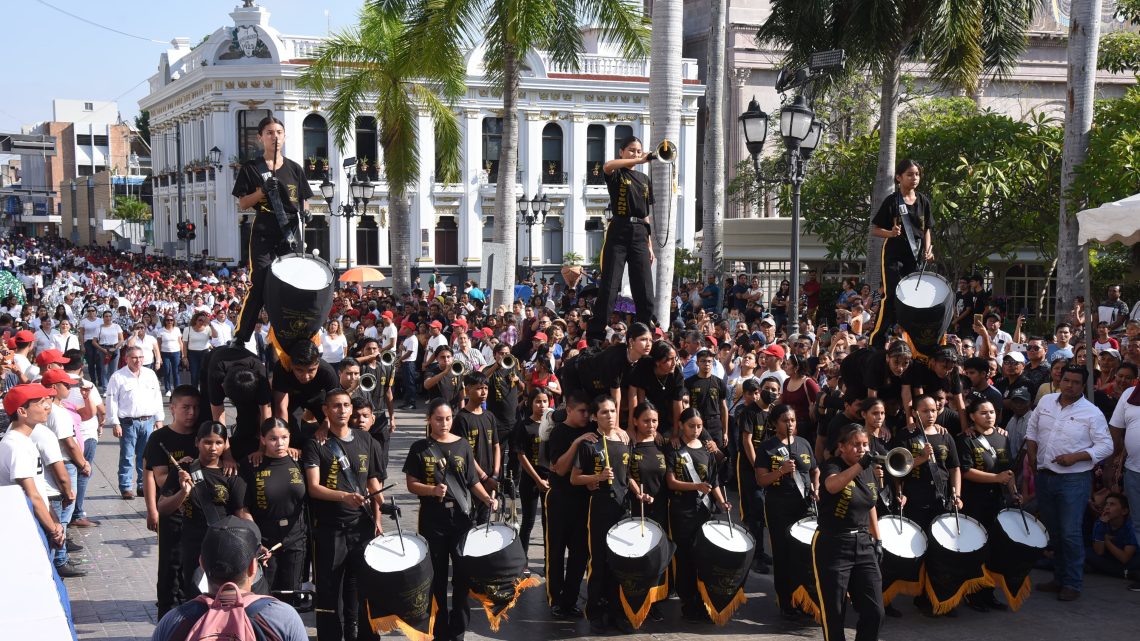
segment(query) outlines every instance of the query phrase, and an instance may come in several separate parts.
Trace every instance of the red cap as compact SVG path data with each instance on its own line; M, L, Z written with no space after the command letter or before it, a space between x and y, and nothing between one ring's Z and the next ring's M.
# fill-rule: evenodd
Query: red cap
M391 311L385 311L379 315L382 318L386 318L390 320L391 320L395 317Z
M467 321L463 317L458 317L450 324L454 327L461 327L465 329L468 327Z
M441 329L443 328L443 326L441 322L437 320L434 320L429 323L429 327Z
M9 350L16 350L16 341L15 337L9 337L6 343Z
M772 344L765 349L763 353L774 356L779 359L783 359L785 357L785 353L783 347L778 344Z
M402 329L403 328L408 329L413 329L413 331L416 327L415 323L408 321L406 321L401 324Z
M36 358L36 364L42 370L46 369L46 366L52 364L67 364L71 361L64 356L60 350L56 349L51 349L41 352Z
M710 335L705 337L708 342L710 343L712 348L715 349L718 347L718 343L717 339L713 336Z
M656 327L655 329L654 327L654 335L659 337L663 337L664 333L660 327Z
M584 339L577 342L576 348L580 350L585 349L588 347L588 342Z
M6 413L10 415L15 413L17 409L21 407L29 401L47 397L56 397L55 391L40 384L35 383L18 385L10 389L3 400L4 409Z
M353 318L361 316L360 315L360 311L356 309L351 309L346 312L346 316L353 317Z
M491 327L486 327L482 329L482 333L484 337L489 338L494 336L494 331Z
M534 334L534 339L538 341L544 341L548 340L548 338L546 334L542 332L538 332Z
M31 331L25 330L19 330L15 335L15 339L17 343L32 343L35 339L35 335Z
M44 372L41 378L41 385L48 386L60 383L65 383L69 385L75 385L76 381L70 375L61 369L54 369Z

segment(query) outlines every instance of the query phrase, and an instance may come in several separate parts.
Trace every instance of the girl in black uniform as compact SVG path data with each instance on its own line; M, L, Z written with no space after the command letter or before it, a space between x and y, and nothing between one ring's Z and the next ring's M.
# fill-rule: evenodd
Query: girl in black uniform
M629 378L630 401L629 406L631 413L644 402L650 402L657 408L658 420L658 432L665 438L669 438L673 435L677 417L680 413L680 396L684 389L685 380L677 361L676 349L668 341L660 340L653 343L647 358L642 358L635 366Z
M624 633L632 632L632 627L622 613L617 593L618 582L611 576L605 557L607 532L625 515L625 499L630 491L640 495L636 482L631 482L629 472L630 452L627 435L618 427L618 409L610 397L600 397L591 404L591 416L596 425L598 439L593 443L579 443L571 475L571 484L586 487L590 492L587 523L589 550L587 578L587 613L591 634L604 634L608 623Z
M821 601L822 623L825 641L843 641L845 612L848 595L859 616L856 626L856 641L873 641L877 639L883 618L882 591L879 563L882 555L875 505L877 493L871 471L872 457L866 431L858 424L849 424L840 430L837 456L828 461L822 468L817 532L813 540L812 549L816 586Z
M653 285L650 267L654 259L653 239L650 227L650 207L654 202L651 184L647 175L632 168L647 163L654 158L644 153L641 141L633 136L620 142L618 158L606 162L603 168L610 197L610 206L613 216L606 230L600 259L602 274L598 282L598 292L587 334L588 339L601 341L605 339L605 327L613 310L627 264L629 268L629 282L636 309L636 321L648 324L653 317Z
M700 438L703 426L700 414L696 409L689 407L680 414L681 432L681 447L666 453L666 483L671 493L669 504L669 536L676 545L675 566L676 591L682 602L682 615L690 621L705 622L712 621L697 591L696 560L693 555L693 548L699 528L711 517L713 500L726 512L731 507L722 494L717 476L717 462L715 457L703 444Z
M819 471L810 445L807 440L796 435L797 419L793 408L785 404L777 404L768 413L766 428L776 434L760 445L756 452L755 473L756 482L765 489L765 517L772 543L773 572L774 584L781 613L786 620L799 619L799 613L792 605L792 577L789 562L791 547L790 526L808 513L809 500L814 502L818 497Z
M269 590L295 592L300 590L308 536L306 514L306 488L300 464L290 456L290 437L288 424L276 418L269 418L261 426L261 459L258 465L246 464L242 466L241 475L246 484L243 507L238 512L239 516L252 520L257 524L262 535L262 545L268 549L280 543L281 547L272 553L265 567L264 576Z
M777 378L769 377L760 382L755 379L746 379L742 384L743 396L734 416L735 430L740 439L736 473L739 497L741 521L748 527L756 542L756 550L752 570L765 575L769 571L772 558L764 552L764 490L756 481L756 454L761 444L773 435L766 428L768 412L780 394L780 384Z
M638 404L633 413L634 420L631 434L633 443L630 473L640 488L641 494L640 498L644 506L645 514L664 528L668 526L668 503L665 480L667 468L665 453L658 444L659 413L654 404L647 401ZM639 516L641 507L637 506Z
M195 440L198 452L198 460L180 468L177 475L169 474L157 507L160 514L171 514L180 509L184 517L180 548L180 559L183 576L183 585L187 598L192 598L200 593L193 579L198 563L203 539L210 524L230 515L235 515L242 509L247 483L239 476L227 476L222 472L221 457L227 446L228 430L224 424L212 421L202 423L198 429Z
M474 456L467 439L451 433L453 417L451 407L445 399L437 398L430 401L428 407L428 437L412 444L404 468L408 490L420 498L418 531L428 542L433 571L432 594L439 609L432 632L436 639L462 641L470 616L467 577L457 570L452 578L452 601L449 609L446 594L450 562L457 568L458 546L472 525L470 518L460 505L469 505L472 494L493 512L497 507L497 500L488 495L475 473Z
M548 480L549 470L545 465L540 464L541 441L539 431L540 421L550 405L551 395L545 388L538 388L531 395L530 402L531 414L519 421L514 430L512 451L516 453L521 471L519 485L522 515L519 535L524 551L528 550L535 519L536 505L542 513L543 528L545 533L545 494L551 488Z
M990 532L995 532L997 516L1003 505L1003 486L1009 489L1011 496L1017 495L1007 435L996 428L996 410L990 401L975 396L966 409L973 432L960 434L956 437L963 482L962 489L966 508L964 513L978 520ZM978 592L964 596L968 606L977 611L984 612L991 609L1006 610L1007 606L996 599L994 588L983 588Z
M861 402L860 414L863 418L863 426L868 436L870 451L874 456L884 456L889 450L888 445L891 441L891 434L886 425L886 410L885 405L881 399L869 398ZM891 479L885 476L882 465L875 465L873 472L877 485L879 497L876 506L880 515L889 514L892 510L892 500L895 494L893 483L887 484Z

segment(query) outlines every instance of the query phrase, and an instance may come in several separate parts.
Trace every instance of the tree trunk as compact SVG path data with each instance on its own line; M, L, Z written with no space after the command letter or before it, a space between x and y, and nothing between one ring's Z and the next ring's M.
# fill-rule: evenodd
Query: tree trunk
M725 189L725 142L724 99L725 77L724 61L725 45L725 0L710 0L710 25L707 56L706 97L707 120L705 129L703 179L703 235L701 256L703 281L710 275L719 275L723 270L723 229Z
M901 63L901 52L885 64L882 75L880 107L881 111L879 131L880 141L876 176L868 218L868 222L873 218L881 202L895 189L894 176L896 157L899 82ZM883 239L871 235L868 223L866 281L874 291L881 286L881 272L879 264L882 250Z
M1102 0L1088 0L1084 2L1073 2L1068 43L1068 72L1066 114L1064 130L1061 187L1062 195L1059 213L1059 228L1057 254L1057 315L1071 308L1075 296L1083 294L1087 276L1082 249L1077 243L1078 223L1075 214L1080 209L1080 203L1073 203L1065 196L1074 180L1076 170L1084 161L1087 154L1092 121ZM1086 313L1096 309L1094 300L1086 300Z
M391 253L390 260L392 271L393 292L398 297L411 291L411 274L412 258L410 254L411 234L411 220L409 203L406 194L393 194L389 199L389 228Z
M505 248L505 259L512 262L512 280L505 289L500 289L492 282L492 300L494 306L505 305L509 307L513 298L513 274L517 269L516 259L517 233L515 191L518 160L518 124L517 101L519 81L518 52L514 45L508 44L504 47L503 125L497 178L493 238L496 243L501 243Z
M676 143L679 139L682 96L681 56L682 40L682 0L655 0L652 10L652 21L650 87L650 109L652 140L643 141L651 150L664 138ZM656 256L656 271L654 315L659 323L667 326L670 321L670 305L674 267L677 197L673 172L677 167L655 162L650 165L655 202L653 209L653 250Z

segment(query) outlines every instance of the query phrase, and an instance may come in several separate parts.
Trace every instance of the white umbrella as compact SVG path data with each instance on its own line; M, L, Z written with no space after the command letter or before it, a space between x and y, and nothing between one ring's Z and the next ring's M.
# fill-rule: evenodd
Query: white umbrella
M1121 242L1128 246L1140 242L1140 193L1121 200L1104 204L1095 208L1079 212L1077 216L1079 223L1078 243L1084 245L1093 240L1103 243Z

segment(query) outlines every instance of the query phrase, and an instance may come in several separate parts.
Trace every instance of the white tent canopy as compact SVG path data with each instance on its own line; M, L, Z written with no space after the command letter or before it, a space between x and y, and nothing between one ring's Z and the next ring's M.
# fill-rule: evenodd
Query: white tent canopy
M1078 243L1084 245L1091 241L1106 243L1121 242L1128 246L1140 242L1140 193L1121 200L1105 204L1095 208L1079 212L1077 216L1079 223Z

